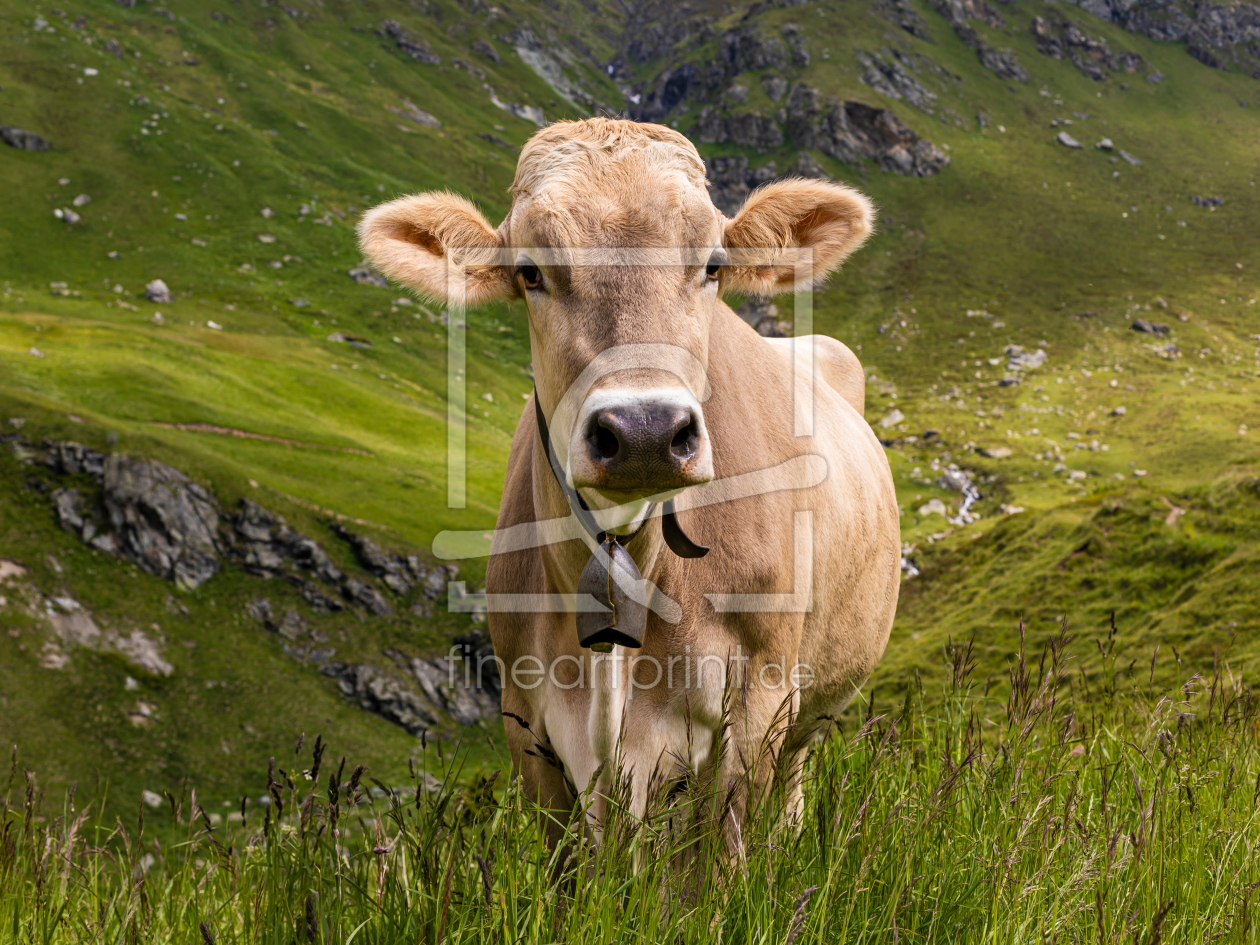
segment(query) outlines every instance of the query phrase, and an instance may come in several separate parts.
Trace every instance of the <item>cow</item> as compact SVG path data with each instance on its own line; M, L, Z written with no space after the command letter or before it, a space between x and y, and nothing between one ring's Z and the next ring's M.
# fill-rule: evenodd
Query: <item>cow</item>
M736 834L752 796L784 778L790 815L803 809L801 767L811 741L851 701L884 654L901 582L899 513L888 460L864 417L864 374L853 351L828 336L764 339L722 300L725 293L765 297L814 287L870 236L875 214L869 199L847 186L822 180L780 179L755 190L732 219L715 209L706 187L704 162L687 137L662 125L597 118L554 123L535 134L521 150L507 218L495 230L467 199L445 192L394 199L367 212L360 224L361 247L381 272L430 299L454 306L520 299L527 310L535 388L514 433L486 578L490 633L503 671L502 713L515 771L530 798L563 819L585 816L597 836L619 777L633 815L643 817L656 790L707 773L730 800L723 816Z

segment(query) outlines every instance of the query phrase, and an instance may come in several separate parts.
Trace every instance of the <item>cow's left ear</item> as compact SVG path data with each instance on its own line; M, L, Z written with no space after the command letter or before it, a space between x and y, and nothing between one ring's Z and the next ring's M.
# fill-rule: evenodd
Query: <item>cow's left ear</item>
M813 180L789 179L772 183L752 193L736 216L726 224L724 239L730 261L723 274L722 290L765 297L787 291L800 291L820 280L860 246L872 232L875 214L872 204L863 194L842 185Z
M386 275L437 302L462 307L509 298L516 294L511 266L504 263L500 236L471 202L450 192L435 192L400 198L378 206L365 213L358 227L360 246L367 258Z

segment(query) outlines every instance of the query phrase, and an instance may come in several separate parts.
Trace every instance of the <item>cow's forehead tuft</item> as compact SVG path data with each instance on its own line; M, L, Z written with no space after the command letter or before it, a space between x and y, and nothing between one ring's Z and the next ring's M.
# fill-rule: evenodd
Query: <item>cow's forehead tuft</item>
M691 142L684 135L663 126L620 120L598 118L581 121L555 123L536 134L522 149L512 190L518 197L532 195L558 187L593 188L614 188L646 175L673 178L685 186L704 189L705 166Z

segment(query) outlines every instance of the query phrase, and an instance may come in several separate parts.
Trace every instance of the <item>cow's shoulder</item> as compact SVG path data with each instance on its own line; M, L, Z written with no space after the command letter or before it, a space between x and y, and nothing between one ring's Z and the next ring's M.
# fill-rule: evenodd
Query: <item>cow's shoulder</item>
M796 338L768 338L764 340L790 362L795 352L798 356L804 345L812 348L815 370L818 376L842 397L860 416L864 416L865 383L863 370L859 360L852 350L836 339L825 335L809 335Z

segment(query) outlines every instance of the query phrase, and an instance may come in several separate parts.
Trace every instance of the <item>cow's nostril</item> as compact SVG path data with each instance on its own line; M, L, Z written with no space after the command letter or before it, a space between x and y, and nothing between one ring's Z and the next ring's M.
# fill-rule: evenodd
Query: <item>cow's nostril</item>
M618 437L610 430L601 424L597 424L592 432L591 443L596 457L602 460L610 460L616 457L620 450L620 443Z
M676 432L670 444L670 452L676 458L684 461L689 459L695 454L699 438L699 431L693 419Z

